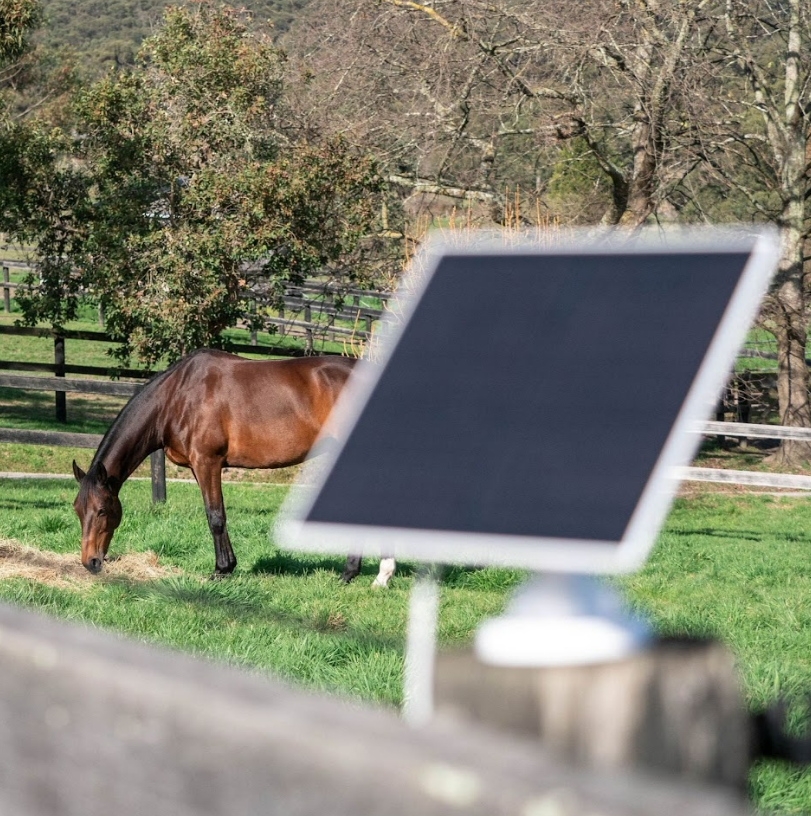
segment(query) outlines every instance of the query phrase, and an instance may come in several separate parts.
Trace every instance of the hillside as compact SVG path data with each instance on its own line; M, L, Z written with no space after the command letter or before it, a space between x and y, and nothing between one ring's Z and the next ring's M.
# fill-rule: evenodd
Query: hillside
M78 56L78 64L91 76L99 73L112 63L131 64L142 40L148 36L161 16L163 8L170 3L165 0L42 0L45 22L38 36L45 46L58 49L67 48ZM258 22L271 21L276 31L282 33L307 0L244 0L233 5L246 8L253 13Z

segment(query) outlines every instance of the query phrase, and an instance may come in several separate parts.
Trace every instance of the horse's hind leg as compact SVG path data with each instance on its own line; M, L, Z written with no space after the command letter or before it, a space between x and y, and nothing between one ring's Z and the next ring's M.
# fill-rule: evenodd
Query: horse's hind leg
M374 587L386 588L390 579L395 571L396 563L394 558L386 558L381 559L379 573L372 585Z
M233 572L237 562L232 549L226 526L226 515L222 493L221 476L222 464L220 460L208 460L193 462L193 469L202 494L209 526L213 538L215 553L215 568L212 578L218 578Z
M345 583L348 583L355 579L359 574L361 569L362 557L359 555L349 555L347 558L345 568L341 576L341 580Z

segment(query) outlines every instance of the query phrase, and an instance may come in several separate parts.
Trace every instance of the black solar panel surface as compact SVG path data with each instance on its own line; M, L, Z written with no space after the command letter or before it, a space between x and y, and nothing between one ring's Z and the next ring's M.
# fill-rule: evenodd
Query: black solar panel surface
M360 417L308 515L310 521L420 529L619 542L728 303L748 256L747 254L445 256L439 264Z

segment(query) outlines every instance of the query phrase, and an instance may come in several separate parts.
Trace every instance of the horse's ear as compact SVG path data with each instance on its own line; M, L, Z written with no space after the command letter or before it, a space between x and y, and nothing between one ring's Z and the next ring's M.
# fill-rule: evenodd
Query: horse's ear
M77 482L81 483L82 479L84 478L86 474L77 464L74 459L72 464L74 476Z
M99 486L105 486L108 482L108 474L105 467L101 462L96 467L95 473L96 475L96 481Z

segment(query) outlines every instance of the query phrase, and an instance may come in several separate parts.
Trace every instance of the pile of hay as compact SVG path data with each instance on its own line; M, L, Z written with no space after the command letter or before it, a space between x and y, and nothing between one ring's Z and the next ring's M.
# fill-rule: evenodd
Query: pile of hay
M69 587L101 580L147 581L161 578L179 572L173 568L165 568L158 565L158 557L154 552L132 553L110 558L105 563L104 570L98 575L92 575L81 564L79 553L61 554L26 546L14 540L0 539L0 580L19 577L58 587Z

